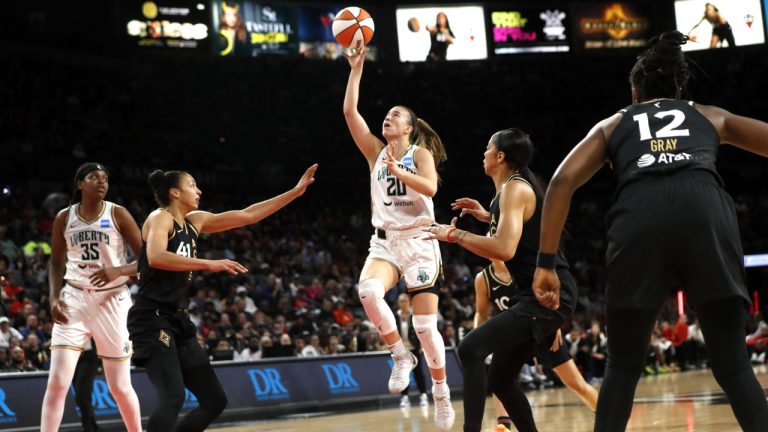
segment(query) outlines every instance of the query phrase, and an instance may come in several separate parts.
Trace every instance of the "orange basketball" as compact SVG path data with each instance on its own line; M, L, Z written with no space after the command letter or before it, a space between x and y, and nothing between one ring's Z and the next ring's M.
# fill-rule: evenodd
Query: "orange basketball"
M335 38L339 44L346 48L358 48L368 44L373 37L375 26L372 18L368 12L361 8L357 7L347 7L338 12L335 17L332 24L332 31Z

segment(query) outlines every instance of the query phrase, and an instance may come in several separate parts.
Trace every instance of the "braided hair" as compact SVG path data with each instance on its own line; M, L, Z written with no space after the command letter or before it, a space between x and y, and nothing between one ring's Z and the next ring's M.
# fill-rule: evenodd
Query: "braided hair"
M658 98L673 98L678 99L686 88L691 75L688 61L682 51L681 46L689 40L687 36L678 31L668 31L649 40L649 48L639 55L629 75L629 82L637 92L641 100L648 100Z

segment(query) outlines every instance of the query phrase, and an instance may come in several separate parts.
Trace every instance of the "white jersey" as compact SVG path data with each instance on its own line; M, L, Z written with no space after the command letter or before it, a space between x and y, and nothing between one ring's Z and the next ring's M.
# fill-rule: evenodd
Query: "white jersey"
M432 199L413 190L390 173L385 162L387 155L385 146L378 154L371 173L372 225L376 228L384 230L403 230L433 224L435 219ZM420 148L412 144L398 163L399 167L413 174L419 173L414 161L414 154Z
M106 267L115 267L127 264L127 260L125 242L115 222L114 214L115 204L104 200L100 215L92 221L86 221L81 218L78 211L80 204L75 204L70 207L64 230L64 235L67 247L67 258L65 280L81 287L91 287L90 276L95 272ZM128 280L128 276L120 276L99 289L114 287L124 284Z

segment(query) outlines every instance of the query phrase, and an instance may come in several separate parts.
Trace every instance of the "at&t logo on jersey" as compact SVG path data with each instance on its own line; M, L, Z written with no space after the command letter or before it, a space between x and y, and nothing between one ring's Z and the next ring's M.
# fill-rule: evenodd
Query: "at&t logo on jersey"
M356 393L360 392L360 386L353 376L352 371L348 364L344 363L338 363L336 364L323 364L322 367L325 373L330 392L334 394Z
M273 400L290 399L290 394L281 382L281 377L279 372L273 368L260 368L258 369L251 369L247 371L253 385L255 394L258 400Z
M662 153L655 157L650 154L645 154L640 157L637 162L637 166L641 168L647 167L653 165L654 163L661 164L670 164L679 161L686 161L691 159L691 155L687 153L683 152L678 154L672 153Z
M14 411L12 411L6 402L6 394L3 388L0 388L0 424L5 424L16 423L18 420Z

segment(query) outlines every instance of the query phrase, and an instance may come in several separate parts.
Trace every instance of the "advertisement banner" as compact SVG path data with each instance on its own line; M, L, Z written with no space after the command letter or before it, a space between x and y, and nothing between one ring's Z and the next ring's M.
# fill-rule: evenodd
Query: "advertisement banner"
M646 3L625 3L580 3L572 5L571 12L575 42L574 47L578 49L602 49L625 48L637 48L646 46L648 39L653 36L651 21L652 13L651 6Z
M245 0L220 0L211 2L210 7L213 20L212 44L214 53L221 56L257 56L269 54L282 55L298 55L297 12L295 6L284 4L266 4Z
M493 47L495 55L540 52L569 52L569 42L568 38L570 33L566 27L568 15L565 8L560 8L541 6L535 7L509 8L502 10L491 11L491 22Z
M481 6L450 6L417 7L397 8L396 13L397 36L400 60L404 62L464 60L486 59L488 54L486 37L484 11Z
M200 3L195 5L177 0L161 1L140 1L133 0L118 3L120 10L121 20L124 24L123 31L131 46L146 48L191 49L207 50L209 46L209 34L210 16L204 4Z
M367 400L391 399L394 403L400 397L389 394L387 385L392 366L392 360L388 353L372 353L304 358L294 358L245 362L216 362L214 369L227 395L228 405L220 419L235 415L255 420L271 417L277 408L286 413L299 411L302 406L316 406L320 405L342 407L346 403L356 403ZM20 373L0 374L0 430L34 431L39 429L40 414L48 373ZM103 376L97 376L94 381L92 400L97 422L113 423L121 421L117 405ZM147 417L157 404L156 392L143 370L135 370L132 374L132 384L139 398L142 415ZM66 401L62 429L80 429L80 414L74 402L74 392L72 388ZM449 386L453 389L462 389L462 376L455 353L451 350L447 352L446 361ZM198 400L187 390L183 412L198 406ZM412 387L416 386L411 375Z
M705 49L748 45L765 43L764 22L760 0L732 0L717 2L711 2L695 0L677 0L675 4L676 29L690 36L689 42L681 47L684 51L701 50Z

